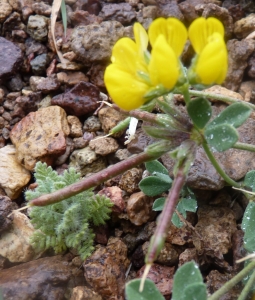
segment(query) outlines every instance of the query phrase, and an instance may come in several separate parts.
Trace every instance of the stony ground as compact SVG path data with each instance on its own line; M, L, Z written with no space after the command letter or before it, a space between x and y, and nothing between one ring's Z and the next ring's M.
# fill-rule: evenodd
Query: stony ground
M173 16L183 21L187 26L198 16L208 17L213 16L221 20L225 26L227 45L229 53L229 71L223 87L211 87L211 91L228 95L246 101L255 102L255 5L253 1L161 0L128 0L124 1L98 0L67 0L68 25L66 37L60 17L57 22L55 32L57 44L68 64L61 64L56 55L52 37L49 28L52 1L14 0L0 0L1 35L0 40L0 248L0 284L5 299L94 299L124 299L123 292L125 282L142 274L149 239L155 230L157 214L151 210L153 200L139 191L138 184L144 174L144 166L139 166L97 187L115 203L111 218L107 225L96 229L96 251L83 263L74 250L57 256L52 251L36 254L28 241L34 230L26 214L17 211L11 218L6 218L12 210L25 205L23 192L33 181L32 171L37 161L46 162L60 173L72 165L85 177L143 150L151 141L139 127L133 141L125 146L125 131L115 136L97 140L93 138L107 134L124 116L110 107L100 105L99 101L108 100L103 80L104 69L109 63L112 46L122 36L132 36L132 24L137 21L148 27L154 18ZM166 298L170 299L173 274L177 267L192 259L198 263L202 271L210 293L216 290L242 267L235 264L235 260L243 255L240 223L247 201L237 192L224 186L224 182L211 165L202 149L198 149L195 162L189 173L188 184L194 191L198 200L198 212L188 215L188 224L180 229L171 226L164 247L149 276L156 284ZM255 154L236 150L229 150L216 156L229 176L238 181L250 170L255 168ZM241 141L255 144L255 122L253 114L239 130ZM192 50L188 44L182 59L188 65L193 54ZM161 160L172 175L173 163L166 155ZM224 299L236 299L240 288L236 286ZM215 114L223 108L222 103L213 102Z

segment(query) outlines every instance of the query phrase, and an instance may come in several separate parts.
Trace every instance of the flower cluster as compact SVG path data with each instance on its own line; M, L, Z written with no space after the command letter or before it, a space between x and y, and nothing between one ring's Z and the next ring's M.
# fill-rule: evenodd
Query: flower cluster
M177 84L181 85L185 76L180 60L188 36L196 53L196 55L191 66L188 71L188 78L191 83L197 83L208 85L215 83L219 84L223 82L226 76L227 70L227 52L224 40L224 28L221 22L214 18L198 18L191 24L188 30L178 19L172 18L165 19L159 18L152 22L147 33L140 23L134 23L134 33L135 41L129 38L124 37L117 41L113 48L111 60L112 62L106 69L104 78L107 89L114 102L121 108L126 110L130 110L138 108L148 101L153 92L158 91L157 95L163 94L172 90ZM150 54L148 50L149 41L152 49Z

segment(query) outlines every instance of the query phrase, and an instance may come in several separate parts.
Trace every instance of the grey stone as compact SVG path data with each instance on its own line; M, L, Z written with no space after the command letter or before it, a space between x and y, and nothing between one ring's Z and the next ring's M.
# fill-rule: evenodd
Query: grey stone
M48 31L48 21L49 19L41 15L31 15L28 20L27 27L27 33L33 38L38 41L44 41L47 39Z

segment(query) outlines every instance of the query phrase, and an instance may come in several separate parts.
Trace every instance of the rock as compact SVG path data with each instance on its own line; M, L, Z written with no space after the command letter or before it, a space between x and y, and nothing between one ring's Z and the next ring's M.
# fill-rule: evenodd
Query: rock
M31 15L28 20L27 27L27 33L34 39L38 41L44 41L47 39L48 31L48 23L49 19L41 15Z
M75 10L69 14L70 18L70 20L73 26L76 27L83 25L86 25L98 23L98 24L102 22L102 18L99 17L92 14L89 14L88 11L80 10Z
M11 201L9 197L3 196L0 195L0 234L7 230L11 227L13 219L13 215L14 214L10 215L11 213L14 209L18 209L18 207L16 203Z
M32 91L26 96L18 96L15 101L12 102L12 104L14 104L13 112L12 113L12 117L21 117L21 118L27 115L28 113L36 111L39 107L40 102L42 99L42 93L40 92L32 92Z
M54 74L50 76L45 78L43 77L35 76L31 76L29 80L30 86L33 92L41 91L43 93L47 94L51 92L52 91L58 90L60 86L60 82L57 79L56 75Z
M248 61L248 73L249 77L250 77L254 79L255 77L255 53L253 53L250 57Z
M99 118L95 116L91 116L87 118L84 123L83 130L89 132L95 132L101 130L101 124L99 119L97 119Z
M82 149L76 150L71 154L70 159L70 166L75 167L77 171L81 173L81 176L84 176L90 173L95 173L100 171L106 168L106 163L103 157L98 157L96 153L95 153L89 146Z
M244 101L251 102L253 103L255 99L255 82L253 81L245 81L247 82L242 82L239 89L239 93L243 96L244 100Z
M253 52L255 48L255 41L253 40L244 40L240 41L236 40L230 40L227 44L227 48L229 53L228 58L229 56L229 64L227 76L224 83L224 86L229 89L235 91L237 91L241 83L243 77L244 71L248 64L248 59L249 57Z
M7 17L11 14L12 10L12 8L8 1L6 0L1 0L0 3L0 23L3 23Z
M100 195L104 195L109 198L114 205L111 209L114 212L119 213L123 212L126 206L122 196L122 192L123 192L120 188L116 186L111 186L113 187L106 187L99 191L98 194Z
M158 256L155 262L161 264L161 265L172 266L176 265L176 262L177 264L179 258L179 254L176 247L171 244L166 242L163 247ZM147 241L142 246L144 257L147 255L149 248L150 243L151 242Z
M93 63L88 73L87 74L90 78L90 82L94 84L98 87L101 88L105 88L104 77L105 70L108 64L104 64L100 63L101 64Z
M190 1L185 1L179 4L179 6L180 10L183 15L185 20L187 20L190 25L195 19L199 17L195 9L195 6L190 3L188 2Z
M27 216L19 212L13 212L13 220L11 228L7 231L6 231L1 234L0 245L0 255L6 258L11 262L15 263L26 262L36 258L38 258L38 253L36 254L32 247L31 242L30 244L30 239L34 232L35 231ZM0 282L4 279L1 274Z
M28 56L32 54L39 55L45 53L47 53L47 49L46 46L39 42L35 40L30 37L25 41L26 51L26 55Z
M79 26L74 29L72 36L72 43L71 45L72 49L77 56L78 60L82 62L86 65L96 62L101 62L109 60L111 54L112 48L118 39L124 35L124 28L119 22L113 21L107 21L100 24L93 24L85 26Z
M111 153L112 153L116 152L119 147L119 146L117 142L114 138L108 137L104 137L102 138L97 138L93 140L92 139L89 143L90 148L94 150L96 154L98 154L102 156L105 156Z
M129 264L129 260L127 258L127 247L120 239L116 238L110 238L106 247L100 247L83 263L84 269L84 275L87 281L92 287L95 290L101 295L103 299L115 300L116 299L120 300L124 300L124 295L125 273L127 268Z
M234 32L237 37L237 38L242 39L246 38L248 35L254 31L255 31L255 15L253 12L251 15L250 13L247 17L243 18L235 23L234 26Z
M73 289L72 294L70 300L86 300L84 299L91 300L103 300L101 296L97 293L91 289L85 286L78 286L74 288Z
M36 2L32 4L32 8L37 15L42 15L48 17L50 17L52 9L52 7L50 5L43 2Z
M232 274L231 274L224 272L224 274L223 274L217 270L212 270L210 272L206 278L207 288L209 293L212 294L217 291L226 283L233 278L236 274L232 272ZM226 293L224 295L222 299L226 300L230 300L237 299L240 295L242 290L242 286L237 284L230 290Z
M136 16L135 11L129 3L118 3L116 4L105 4L102 9L99 15L104 21L110 21L110 20L119 22L123 25L130 25L131 22L135 20Z
M75 85L79 83L80 81L87 82L88 82L88 78L84 73L77 71L73 71L75 72L61 72L57 73L57 78L60 83L63 83L69 85Z
M199 207L197 213L198 217L198 221L195 227L197 233L202 237L202 242L197 235L193 234L193 243L198 253L204 252L211 257L217 259L217 258L222 259L224 254L228 253L232 246L232 241L231 241L233 233L237 230L235 218L234 214L230 208L226 207L217 207L206 205Z
M78 137L80 138L74 138L73 141L74 144L73 145L75 150L77 149L81 149L86 147L87 145L88 147L89 141L90 140L86 140L82 137Z
M73 137L81 137L83 134L82 129L82 125L79 119L75 116L67 116L67 120L70 127L70 136Z
M142 170L137 168L133 168L123 173L120 180L119 184L120 188L124 190L129 193L131 193L135 192L139 190L139 182L141 181L142 177Z
M137 129L135 134L135 138L129 143L128 144L127 148L129 152L133 154L137 154L144 151L144 150L147 146L151 144L155 141L154 138L151 137L145 134L143 130L140 128L138 129Z
M24 86L24 84L19 74L15 74L9 81L7 84L7 85L10 90L10 91L14 92L22 90L22 89Z
M122 161L128 159L131 155L131 153L126 149L120 149L118 150L117 150L115 154L115 159L116 157L118 161Z
M73 5L74 10L81 10L88 11L88 13L94 15L98 15L101 9L101 5L99 0L87 0L85 1L81 0L77 0L79 1L75 1L74 6Z
M147 278L153 281L159 290L164 296L168 296L169 297L172 292L173 281L174 271L175 268L173 267L162 266L154 263L151 267L149 273L148 272ZM145 266L144 266L137 273L137 277L141 279L144 272Z
M156 17L162 17L166 18L170 17L174 17L182 21L184 20L184 18L176 1L160 0L162 1L157 1L158 3L158 16Z
M170 243L175 245L182 246L189 244L192 244L192 233L190 229L186 226L185 225L180 228L178 228L171 223L166 236L166 242Z
M73 141L70 137L67 137L66 140L66 149L65 153L61 155L56 159L54 163L56 166L60 166L64 164L66 162L70 155L73 151L74 150Z
M149 197L142 192L138 192L131 195L127 202L127 212L130 222L131 222L137 226L144 224L155 216L155 212L152 211L153 199L154 198Z
M58 300L70 299L72 288L76 286L84 284L84 279L82 279L82 271L72 265L68 260L67 256L57 255L59 256L47 257L43 258L0 271L0 283L4 299L15 299L19 300L36 299L60 299Z
M122 114L111 107L103 107L103 108L99 110L98 115L100 122L101 122L103 131L107 134L108 134L110 130L114 127L121 121L126 118L122 115ZM124 130L113 135L111 135L115 137L119 137L123 134Z
M78 117L82 116L95 111L98 106L99 106L98 101L100 100L99 95L99 89L91 83L85 82L80 82L71 89L71 90L63 94L58 95L52 98L52 105L58 105L65 109L67 113L71 114Z
M1 52L0 61L1 68L0 71L0 79L7 79L13 74L21 67L22 59L23 56L21 51L20 48L13 43L9 41L2 37L0 37L0 54Z
M29 170L33 170L34 167L37 161L45 162L50 165L53 164L56 158L64 153L66 149L66 142L65 138L70 132L66 117L65 111L61 108L57 106L50 106L29 114L13 127L10 137L17 150L17 155L16 153L17 160Z
M47 66L49 62L49 58L47 54L45 53L42 54L37 56L36 57L36 58L30 61L30 64L32 68L33 73L36 75L44 75L46 71Z
M8 197L9 197L13 200L19 197L23 190L30 180L31 176L29 172L21 166L17 159L15 155L17 154L15 149L13 145L8 145L0 149L0 185L5 191Z
M195 261L198 265L199 261L196 249L194 248L188 248L184 250L185 251L181 253L179 257L179 262L178 267L182 266L183 265L187 262L189 262L193 260L194 261Z
M231 38L233 31L233 20L229 13L229 11L225 8L220 7L220 6L213 3L210 3L205 5L202 17L208 18L209 17L214 17L220 20L223 24L225 31L225 35L227 39Z

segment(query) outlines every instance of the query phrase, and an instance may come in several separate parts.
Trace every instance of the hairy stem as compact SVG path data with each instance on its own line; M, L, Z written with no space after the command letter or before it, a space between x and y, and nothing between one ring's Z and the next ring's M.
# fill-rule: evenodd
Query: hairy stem
M251 263L246 266L246 267L230 280L227 282L218 290L211 296L207 299L210 300L217 300L231 289L245 277L254 269L255 269L255 261L252 261Z
M254 152L255 152L255 145L243 143L238 142L233 146L231 147L233 148L243 150Z
M190 95L197 96L203 96L207 98L211 98L222 101L222 102L231 103L235 103L239 102L244 103L244 101L231 97L226 96L219 94L209 93L201 91L189 90ZM255 105L248 102L245 102L245 104L254 110L255 110Z
M245 286L237 300L245 300L249 294L251 290L254 286L255 280L255 271L253 271L253 272Z
M205 142L203 142L202 145L209 159L213 165L216 170L227 183L232 186L239 188L242 186L236 182L229 177L221 167L215 158L210 149L207 143Z
M158 156L150 154L144 152L139 154L124 161L122 161L95 174L78 182L50 194L43 195L29 202L29 206L43 206L59 202L65 199L75 195L83 191L96 186L111 178L120 174L135 166L147 161L158 158Z
M158 224L155 232L151 239L149 249L146 258L146 264L152 264L156 259L164 244L168 229L171 223L171 219L178 201L181 190L185 182L186 177L184 173L184 167L180 167L178 171L174 180L170 191L165 201L165 205L159 218Z

